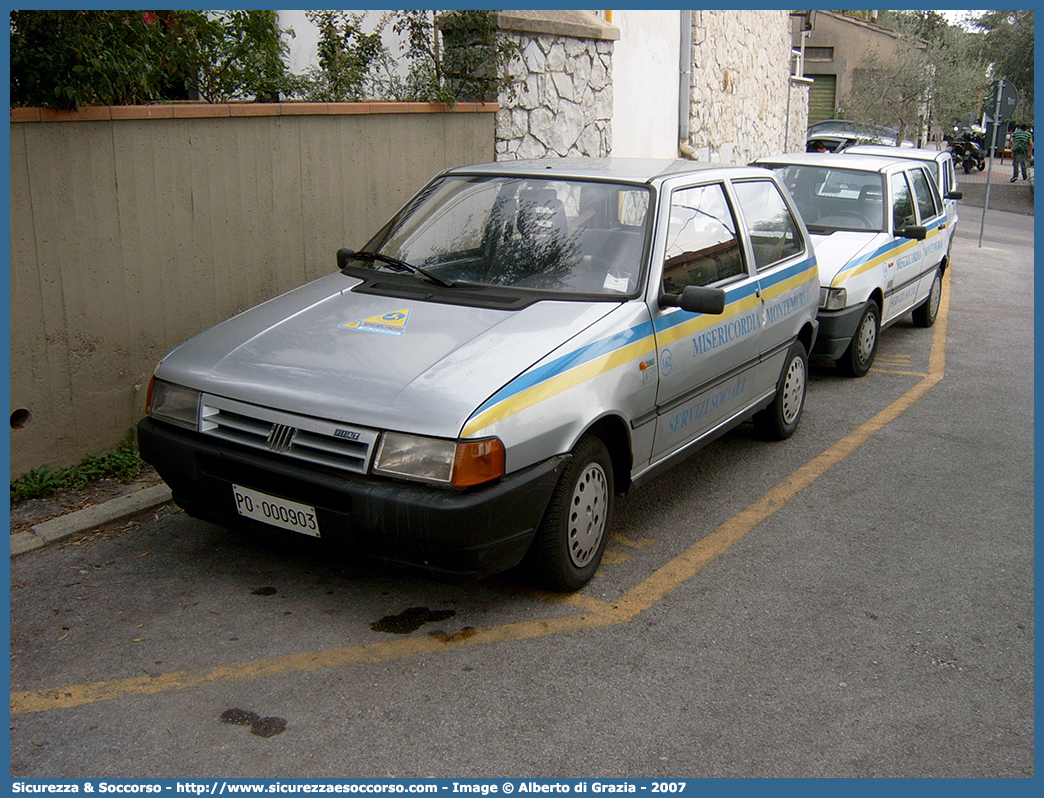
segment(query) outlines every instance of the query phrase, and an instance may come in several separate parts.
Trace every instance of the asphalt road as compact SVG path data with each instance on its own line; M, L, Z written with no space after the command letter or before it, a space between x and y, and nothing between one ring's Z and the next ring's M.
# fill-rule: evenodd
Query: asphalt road
M602 570L581 595L565 598L535 593L514 573L469 584L444 584L363 569L330 557L303 539L252 540L171 512L123 529L18 557L11 562L11 777L869 777L1025 777L1033 775L1033 217L990 211L984 246L978 247L979 211L964 208L939 323L925 331L904 320L884 333L876 366L866 378L851 381L816 367L802 425L789 441L766 445L743 427L618 504L614 536Z

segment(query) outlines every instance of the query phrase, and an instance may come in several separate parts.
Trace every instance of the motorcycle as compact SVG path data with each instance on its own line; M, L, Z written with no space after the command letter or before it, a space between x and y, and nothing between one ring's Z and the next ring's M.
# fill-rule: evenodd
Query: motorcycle
M951 149L955 162L961 165L966 175L971 173L973 169L980 171L984 170L986 165L985 151L975 142L969 139L964 139L950 142Z

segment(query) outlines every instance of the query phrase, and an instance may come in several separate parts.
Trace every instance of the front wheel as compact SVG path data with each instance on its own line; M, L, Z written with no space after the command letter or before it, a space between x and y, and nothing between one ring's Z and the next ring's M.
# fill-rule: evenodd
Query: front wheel
M843 355L836 363L843 374L854 377L863 377L870 369L876 356L879 328L879 310L875 301L869 300L865 307L851 342Z
M578 591L592 578L600 563L607 542L614 495L614 483L612 463L606 447L599 438L586 434L576 445L553 493L543 520L527 556L538 580L551 590Z
M763 438L770 440L783 440L791 436L796 429L803 409L807 386L807 355L804 345L800 342L794 342L788 352L786 361L777 386L777 392L770 405L755 415L753 419L756 431Z
M927 300L912 311L913 322L916 326L925 328L930 327L935 323L941 302L941 288L942 276L940 271L936 270Z

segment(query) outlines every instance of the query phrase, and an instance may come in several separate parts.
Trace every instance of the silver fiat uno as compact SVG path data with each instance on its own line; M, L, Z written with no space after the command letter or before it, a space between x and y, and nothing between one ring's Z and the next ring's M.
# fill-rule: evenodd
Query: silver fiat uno
M434 178L360 250L339 250L336 272L284 294L196 336L167 355L156 369L139 435L140 451L170 485L176 502L192 515L230 528L287 530L316 537L357 557L419 569L424 574L478 578L526 562L543 586L576 591L594 576L609 536L614 499L748 419L765 438L784 439L794 431L802 414L820 290L817 265L808 233L787 192L770 170L664 160L564 159L508 162L451 169Z

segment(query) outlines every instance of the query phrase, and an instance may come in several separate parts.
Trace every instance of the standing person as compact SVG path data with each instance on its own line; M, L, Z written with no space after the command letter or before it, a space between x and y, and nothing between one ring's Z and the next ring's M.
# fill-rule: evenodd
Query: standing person
M1021 164L1022 180L1028 180L1029 161L1032 155L1033 139L1028 124L1018 124L1012 138L1013 166L1013 175L1010 182L1014 183L1018 176Z

